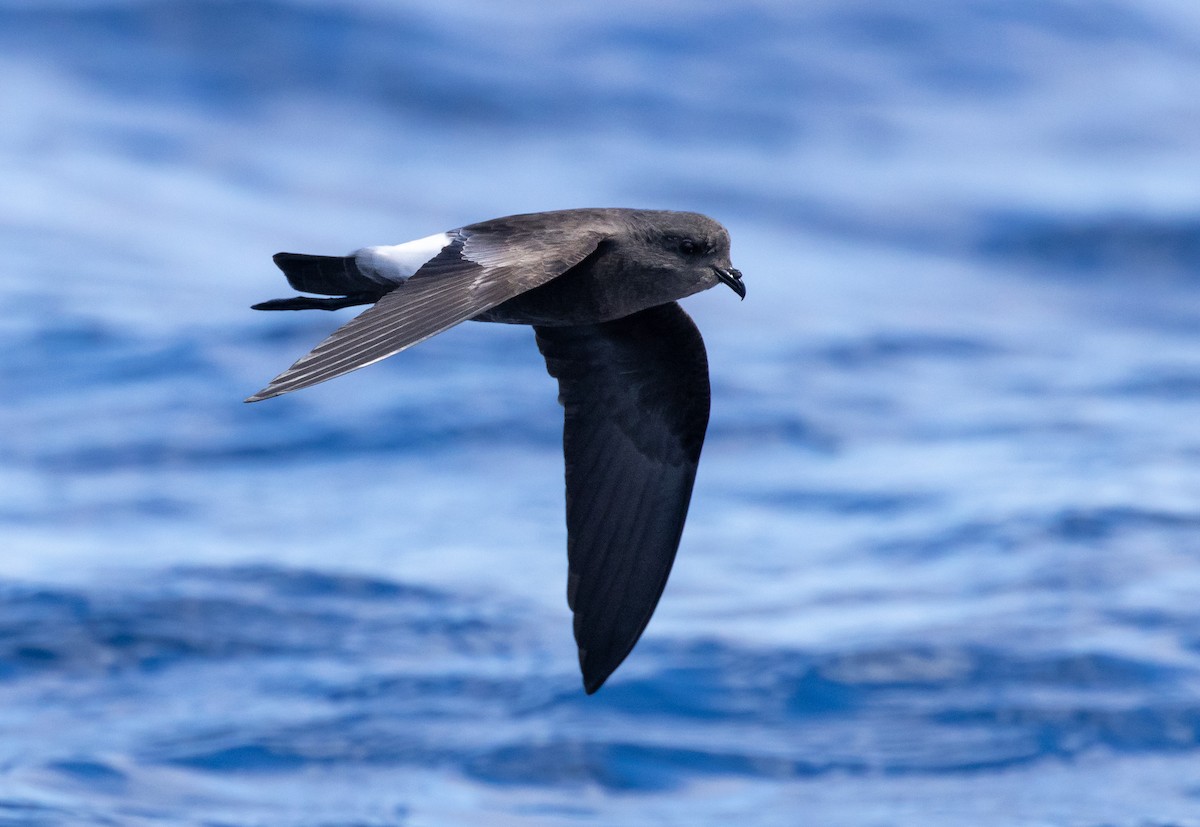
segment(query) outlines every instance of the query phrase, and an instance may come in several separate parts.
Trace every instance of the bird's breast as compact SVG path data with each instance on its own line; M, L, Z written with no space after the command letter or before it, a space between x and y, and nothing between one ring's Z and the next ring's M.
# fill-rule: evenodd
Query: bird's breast
M625 317L650 307L662 305L703 289L703 284L690 289L657 277L653 271L638 270L630 272L620 268L604 266L602 258L599 263L586 260L557 278L513 298L476 317L478 321L554 326L594 324Z

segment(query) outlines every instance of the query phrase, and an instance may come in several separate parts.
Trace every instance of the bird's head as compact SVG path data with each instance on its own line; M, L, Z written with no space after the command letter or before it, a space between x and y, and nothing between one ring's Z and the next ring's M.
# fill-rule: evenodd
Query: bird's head
M679 284L681 296L701 291L721 283L727 285L744 300L746 291L741 272L733 267L730 258L730 235L721 224L701 214L686 212L660 212L648 227L647 247L650 251L649 260L641 263L648 268L660 271L663 278Z

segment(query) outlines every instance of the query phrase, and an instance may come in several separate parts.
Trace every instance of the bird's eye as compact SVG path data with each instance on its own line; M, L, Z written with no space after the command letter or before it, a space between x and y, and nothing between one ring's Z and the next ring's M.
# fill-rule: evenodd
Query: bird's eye
M680 251L685 255L689 256L694 255L698 252L699 248L695 241L685 238L680 243Z

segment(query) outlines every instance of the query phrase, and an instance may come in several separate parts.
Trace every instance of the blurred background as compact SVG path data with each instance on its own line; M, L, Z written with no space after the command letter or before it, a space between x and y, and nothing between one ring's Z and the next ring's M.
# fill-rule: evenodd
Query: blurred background
M1200 7L1189 0L818 0L814 2L392 3L381 0L0 0L0 824L358 825L451 824L1197 825L1200 786ZM584 205L700 210L727 224L749 298L718 289L687 301L707 340L714 390L712 424L675 572L643 642L598 696L583 696L566 602L560 409L529 329L466 324L380 365L304 392L248 407L240 402L353 313L253 314L250 303L291 294L269 257L278 250L339 254L367 244L393 244L494 216Z

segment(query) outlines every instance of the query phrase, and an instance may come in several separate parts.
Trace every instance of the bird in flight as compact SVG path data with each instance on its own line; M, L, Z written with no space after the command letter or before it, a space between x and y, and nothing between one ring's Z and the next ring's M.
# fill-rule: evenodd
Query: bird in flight
M335 309L359 305L373 305L337 330L246 401L255 402L305 388L377 362L467 320L532 325L549 374L558 381L564 420L568 570L567 592L585 691L592 695L630 653L648 623L664 589L681 538L709 416L710 392L706 351L698 329L676 300L724 283L744 299L743 275L731 265L729 234L718 222L697 213L624 209L578 209L509 216L473 224L398 245L365 247L345 257L279 253L273 259L295 290L324 297L301 296L254 304L257 310Z

